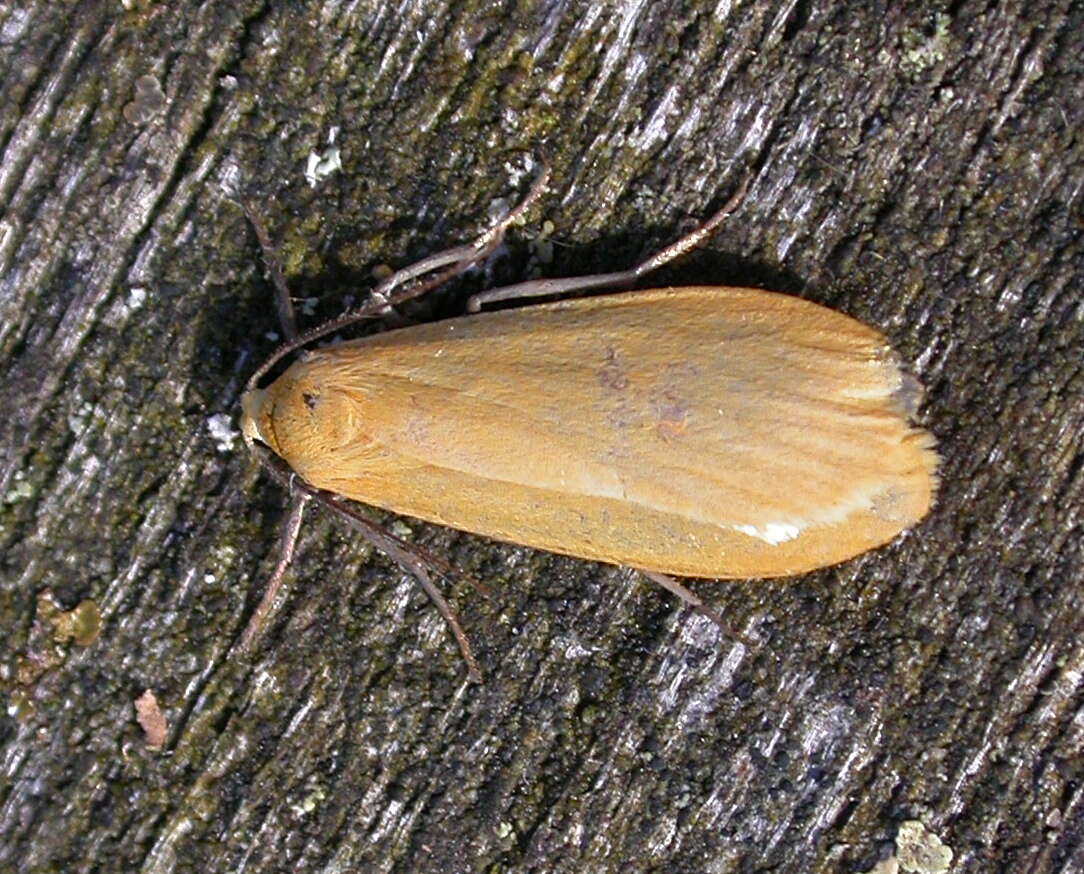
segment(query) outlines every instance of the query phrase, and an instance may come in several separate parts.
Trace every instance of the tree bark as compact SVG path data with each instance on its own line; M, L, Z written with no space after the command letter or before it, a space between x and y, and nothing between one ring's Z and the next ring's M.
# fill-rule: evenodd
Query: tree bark
M269 4L214 1L188 5L37 1L0 7L0 204L0 587L4 633L0 871L860 872L891 856L900 825L915 819L953 851L952 871L1063 872L1083 870L1084 353L1084 86L1084 6L1068 2L983 4L610 2ZM389 517L395 531L449 560L462 575L442 582L475 644L487 680L469 685L453 639L410 576L319 512L310 511L286 593L253 655L233 649L270 573L286 497L250 460L235 429L241 385L274 344L275 313L257 242L234 198L249 196L266 221L308 325L361 298L377 265L398 266L471 237L524 192L542 160L552 167L551 189L496 262L405 312L413 320L455 314L468 290L524 277L618 270L672 240L753 174L743 205L707 247L649 282L753 285L801 294L883 329L928 389L921 418L940 440L942 488L933 515L889 547L800 579L690 585L736 627L764 642L747 649L633 574ZM465 583L470 575L494 589L488 598Z

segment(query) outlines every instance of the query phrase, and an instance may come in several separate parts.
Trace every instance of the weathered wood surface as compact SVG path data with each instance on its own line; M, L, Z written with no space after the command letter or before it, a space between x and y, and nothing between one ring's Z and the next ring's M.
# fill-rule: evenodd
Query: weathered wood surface
M900 823L919 818L955 852L954 871L1070 872L1084 869L1084 691L1082 502L1084 406L1084 9L1072 2L919 4L627 2L263 4L37 3L0 6L0 356L3 685L0 871L195 871L865 871L889 854ZM273 313L255 239L228 195L243 190L261 206L298 294L320 298L313 320L361 292L375 264L399 264L472 235L499 203L524 191L531 156L552 162L554 185L491 278L516 275L544 219L560 242L546 271L569 274L625 266L719 204L748 167L755 173L746 202L715 241L664 278L788 289L855 315L888 332L929 389L922 415L942 443L944 487L934 516L890 548L800 580L694 586L764 646L751 653L627 573L408 523L411 536L495 587L490 600L461 583L448 584L489 677L469 686L453 642L410 578L326 518L310 518L288 595L253 658L229 656L268 574L285 498L213 424L236 419L240 382L272 345ZM149 749L133 703L150 688L169 723L163 750ZM308 185L303 169L335 130L343 167ZM103 615L97 638L83 615L78 644L56 614L86 599ZM447 295L416 315L453 312Z

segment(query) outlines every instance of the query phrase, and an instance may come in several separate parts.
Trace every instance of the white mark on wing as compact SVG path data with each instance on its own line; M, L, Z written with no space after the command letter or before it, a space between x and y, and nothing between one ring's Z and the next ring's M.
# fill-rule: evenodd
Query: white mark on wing
M800 533L800 527L789 523L771 522L761 527L742 524L734 526L736 530L753 537L763 540L771 545L775 545L795 539Z

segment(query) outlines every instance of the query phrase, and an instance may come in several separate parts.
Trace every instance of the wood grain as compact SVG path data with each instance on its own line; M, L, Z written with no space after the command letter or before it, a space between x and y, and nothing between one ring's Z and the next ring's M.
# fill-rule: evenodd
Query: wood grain
M189 4L30 1L0 8L0 605L3 686L0 868L19 871L321 871L862 872L888 853L900 824L918 819L954 852L954 872L1084 870L1082 762L1084 422L1084 250L1080 3L1038 3L604 2L271 4L220 0ZM651 283L741 285L790 291L881 328L928 389L921 417L939 441L942 484L936 511L897 545L799 580L695 586L735 626L768 640L759 654L733 646L662 593L609 568L400 520L396 530L492 585L488 599L455 580L444 583L477 645L488 683L465 688L456 646L411 579L326 519L309 519L289 593L253 658L229 656L268 577L285 495L251 466L235 430L243 379L274 344L275 316L255 239L231 197L240 190L260 206L308 325L360 295L377 265L398 266L474 235L523 192L539 159L550 161L555 187L503 253L470 281L404 313L413 321L460 314L459 299L482 284L625 268L718 207L748 169L755 174L743 205L706 249ZM46 590L66 612L96 602L103 627L88 647L59 636ZM148 751L131 702L151 689L170 729L162 752ZM328 172L305 179L311 153Z

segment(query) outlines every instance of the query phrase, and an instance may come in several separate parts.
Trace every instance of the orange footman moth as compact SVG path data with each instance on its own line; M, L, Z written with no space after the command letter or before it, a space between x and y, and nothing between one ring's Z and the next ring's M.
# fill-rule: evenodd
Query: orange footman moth
M326 334L429 290L484 258L544 188L544 174L522 204L472 244L432 255L382 281L362 308L294 338L287 290L272 257L268 258L290 340L255 372L243 397L242 433L267 466L298 495L286 522L286 544L272 583L245 636L250 640L291 555L304 499L317 498L415 573L448 621L475 679L479 669L461 627L427 575L432 562L361 516L347 499L497 539L639 570L721 623L721 619L669 575L709 578L761 578L794 575L837 563L888 542L927 513L936 489L937 456L932 435L908 423L919 394L881 333L850 317L797 297L756 289L708 286L654 289L568 299L400 328L310 351L264 389L258 384L285 355ZM468 305L474 313L486 302L624 285L699 245L741 201L748 179L722 210L691 233L628 272L530 282L477 294ZM267 234L254 222L267 254Z

